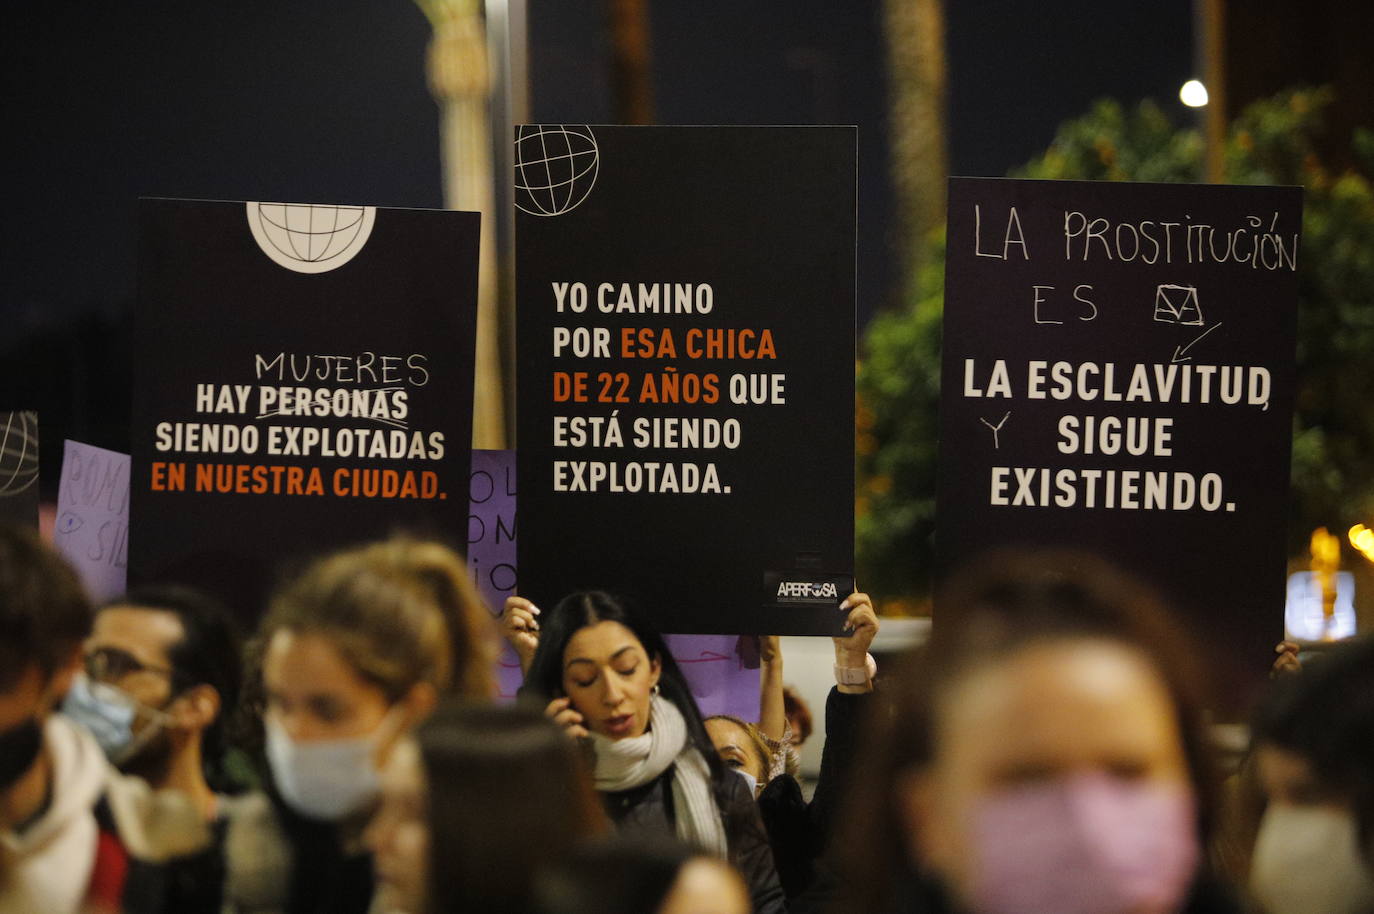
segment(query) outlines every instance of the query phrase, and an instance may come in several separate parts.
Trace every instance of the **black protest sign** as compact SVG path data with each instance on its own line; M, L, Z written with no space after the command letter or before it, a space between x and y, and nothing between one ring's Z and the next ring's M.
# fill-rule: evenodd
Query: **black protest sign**
M37 411L18 410L14 411L0 411L0 523L11 523L36 529L40 526L39 511L39 425Z
M1036 544L1086 548L1114 560L1156 585L1218 648L1217 666L1233 683L1267 667L1272 645L1281 636L1302 190L1287 188L952 179L950 190L940 429L937 548L941 571L992 546Z
M339 546L407 531L462 544L465 536L471 424L479 215L470 213L333 206L146 200L140 202L139 290L136 319L130 580L168 579L203 586L231 600L251 618L282 567Z
M837 633L841 620L834 607L852 586L856 135L853 128L526 126L517 129L518 474L522 516L518 548L521 594L546 605L575 589L597 587L634 597L663 631L686 633Z

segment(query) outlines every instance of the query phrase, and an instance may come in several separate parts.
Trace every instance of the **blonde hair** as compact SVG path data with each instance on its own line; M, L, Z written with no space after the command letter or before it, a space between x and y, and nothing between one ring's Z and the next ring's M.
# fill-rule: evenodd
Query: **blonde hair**
M761 775L758 779L759 787L766 786L771 779L770 775L772 764L772 753L757 725L732 715L720 714L706 718L706 721L717 720L729 721L744 731L749 744L759 760L761 767Z
M397 701L419 682L431 683L439 693L481 697L494 695L495 630L490 615L470 579L462 557L438 542L397 537L337 552L317 560L273 596L259 636L264 646L278 630L324 635L360 676L379 687L389 701Z

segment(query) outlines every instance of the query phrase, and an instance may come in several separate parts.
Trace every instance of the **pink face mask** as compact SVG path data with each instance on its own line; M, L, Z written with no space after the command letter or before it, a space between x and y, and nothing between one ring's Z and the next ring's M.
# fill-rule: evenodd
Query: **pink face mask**
M974 813L975 856L970 901L976 914L1138 914L1175 911L1181 906L1199 859L1193 796L1185 786L1126 781L1093 772L1001 791L983 800Z

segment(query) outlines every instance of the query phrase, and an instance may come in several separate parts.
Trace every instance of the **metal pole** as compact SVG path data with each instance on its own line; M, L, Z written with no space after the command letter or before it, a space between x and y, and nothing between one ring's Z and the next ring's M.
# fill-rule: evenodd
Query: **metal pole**
M497 307L500 339L501 375L504 395L506 440L513 445L515 438L515 317L513 172L514 126L531 121L528 61L528 17L527 0L485 0L491 80L491 111L495 189L494 230L498 279Z
M1208 92L1208 103L1201 111L1204 138L1205 180L1210 183L1223 183L1225 179L1224 152L1228 121L1226 80L1225 0L1194 0L1195 40L1195 67Z

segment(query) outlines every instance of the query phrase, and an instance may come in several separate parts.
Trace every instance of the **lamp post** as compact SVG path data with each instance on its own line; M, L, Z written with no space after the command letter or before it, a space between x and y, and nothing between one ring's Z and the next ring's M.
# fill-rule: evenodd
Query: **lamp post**
M490 116L491 79L489 74L486 27L480 0L416 0L434 28L427 59L430 90L440 107L440 122L444 199L446 208L479 212L483 216L479 262L477 331L475 364L472 447L497 450L506 444L504 389L500 342L499 287L495 240L496 212Z

